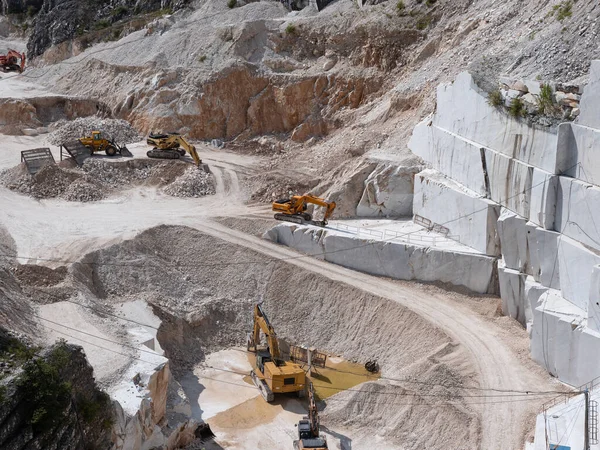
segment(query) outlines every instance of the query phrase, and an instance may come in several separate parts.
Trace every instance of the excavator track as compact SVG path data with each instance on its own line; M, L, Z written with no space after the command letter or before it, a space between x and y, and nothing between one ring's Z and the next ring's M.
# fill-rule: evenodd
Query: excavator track
M156 148L151 150L150 149L147 153L148 158L162 159L179 159L181 156L178 150L160 150Z
M260 379L253 369L250 373L252 381L256 385L264 399L268 402L272 402L274 399L274 394L264 381Z
M304 216L296 214L297 215L291 215L278 213L273 216L277 220L289 222L297 224L308 224L323 227L327 225L327 221L317 221L305 218Z

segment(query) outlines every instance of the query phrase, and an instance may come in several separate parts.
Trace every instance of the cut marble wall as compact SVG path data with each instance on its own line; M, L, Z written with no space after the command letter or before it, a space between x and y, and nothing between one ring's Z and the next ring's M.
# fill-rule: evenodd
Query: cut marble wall
M491 201L477 196L473 193L466 190L461 186L432 169L428 169L416 175L413 208L414 213L446 227L450 230L450 235L460 236L460 242L488 255L499 255L500 248L499 241L496 231L496 224L500 211L500 207ZM460 215L457 221L457 211Z

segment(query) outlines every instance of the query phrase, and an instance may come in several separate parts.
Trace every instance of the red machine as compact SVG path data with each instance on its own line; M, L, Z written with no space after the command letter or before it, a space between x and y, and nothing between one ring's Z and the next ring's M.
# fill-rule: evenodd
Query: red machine
M5 72L12 71L16 71L23 72L25 66L26 58L25 53L20 53L14 50L9 49L7 55L0 55L0 70Z

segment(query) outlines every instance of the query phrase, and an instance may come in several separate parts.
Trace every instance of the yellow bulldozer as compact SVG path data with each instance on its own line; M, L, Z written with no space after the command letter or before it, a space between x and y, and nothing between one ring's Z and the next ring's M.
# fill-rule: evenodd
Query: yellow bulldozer
M275 219L299 224L310 224L320 226L326 226L336 207L336 203L327 201L321 198L307 194L301 196L297 195L287 198L278 200L272 203L272 210L278 212L274 216ZM323 220L319 221L315 221L310 213L307 213L308 204L312 204L325 208Z
M114 140L104 135L99 131L92 131L90 136L82 137L78 139L80 143L91 150L92 155L95 153L104 152L108 156L114 156L118 154L131 157L132 155L125 145L121 146L117 144Z
M305 392L306 374L300 365L289 361L284 361L281 357L277 337L274 329L267 317L260 302L254 306L254 320L253 331L248 337L247 347L248 351L256 353L256 369L250 372L253 383L257 386L264 399L268 402L274 401L274 394L287 393L297 393L298 397L303 397ZM267 347L261 346L261 332L266 336Z
M149 158L166 159L178 159L184 156L188 153L192 158L196 166L207 172L209 171L208 166L202 163L194 145L190 144L187 140L178 133L158 134L151 132L147 139L147 144L155 147L146 153Z

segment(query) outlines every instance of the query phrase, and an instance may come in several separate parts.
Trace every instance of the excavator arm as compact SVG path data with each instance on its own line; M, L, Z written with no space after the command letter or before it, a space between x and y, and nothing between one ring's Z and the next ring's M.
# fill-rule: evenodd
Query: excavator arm
M269 350L273 361L276 361L280 359L280 354L277 337L274 328L270 323L260 304L255 305L254 315L253 339L255 347L260 341L260 332L262 331L266 337Z
M179 144L186 152L190 154L195 163L198 167L200 166L202 162L196 150L195 146L186 141L183 137L176 135L178 136L174 136L174 137Z

